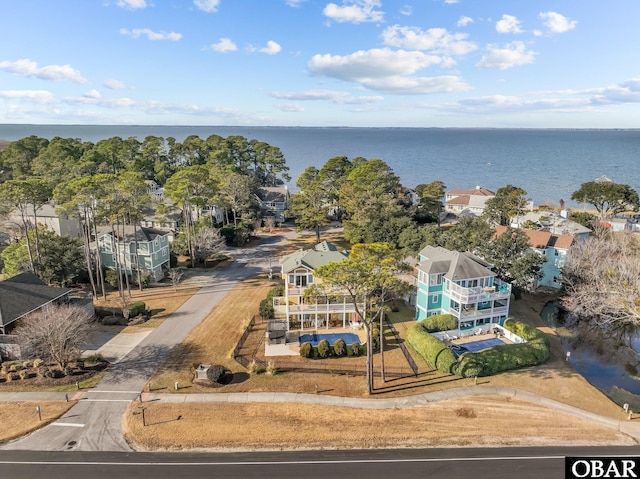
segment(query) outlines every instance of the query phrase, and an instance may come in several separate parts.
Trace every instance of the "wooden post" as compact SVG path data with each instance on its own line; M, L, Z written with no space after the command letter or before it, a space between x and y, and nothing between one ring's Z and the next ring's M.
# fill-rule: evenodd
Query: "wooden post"
M41 423L42 419L41 412L41 408L38 404L38 406L36 406L37 413L38 413L39 420Z

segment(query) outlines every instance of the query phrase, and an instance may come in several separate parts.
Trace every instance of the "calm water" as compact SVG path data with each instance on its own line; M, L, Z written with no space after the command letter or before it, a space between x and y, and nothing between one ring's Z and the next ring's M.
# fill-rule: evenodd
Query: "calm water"
M281 149L290 168L291 187L306 166L320 166L333 156L379 158L385 161L401 179L403 184L410 187L435 180L442 180L450 188L471 188L478 185L494 190L507 184L523 187L537 204L549 199L556 202L562 198L571 206L570 195L583 183L604 175L617 182L628 184L640 191L640 130L560 130L526 129L350 128L240 127L134 126L37 125L0 125L0 139L14 140L31 135L48 138L56 136L77 138L93 142L114 136L143 138L149 135L176 138L179 142L191 134L205 138L213 133L221 136L238 135L266 142Z

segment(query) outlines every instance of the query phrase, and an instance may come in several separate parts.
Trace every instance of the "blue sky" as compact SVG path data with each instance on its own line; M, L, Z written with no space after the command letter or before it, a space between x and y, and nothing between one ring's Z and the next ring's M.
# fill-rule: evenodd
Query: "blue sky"
M401 0L0 0L3 21L0 31L0 123L199 125L257 125L290 126L640 128L640 33L640 2L636 0Z

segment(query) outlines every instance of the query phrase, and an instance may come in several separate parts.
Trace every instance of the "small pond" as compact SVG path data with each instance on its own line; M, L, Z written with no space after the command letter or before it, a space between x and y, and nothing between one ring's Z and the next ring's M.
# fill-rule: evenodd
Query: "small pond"
M636 411L640 411L640 380L628 365L614 362L605 358L591 347L580 343L570 334L570 330L559 321L559 309L553 301L545 305L541 313L542 320L551 328L560 332L561 342L564 352L570 352L569 361L576 371L580 374L590 383L601 391L618 404L628 403ZM630 349L630 354L634 353ZM636 359L631 357L630 360Z

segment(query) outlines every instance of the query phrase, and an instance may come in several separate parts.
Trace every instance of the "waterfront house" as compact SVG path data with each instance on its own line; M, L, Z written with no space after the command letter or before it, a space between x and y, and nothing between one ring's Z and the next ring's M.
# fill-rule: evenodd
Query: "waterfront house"
M486 201L491 198L495 197L495 193L487 189L477 185L474 189L453 189L445 192L445 204L444 209L446 213L451 213L457 216L480 216L484 210Z
M115 236L111 228L100 228L98 243L102 264L108 268L121 271L130 275L136 274L139 268L142 275L150 275L152 281L158 281L164 278L165 273L169 268L169 232L143 227L135 227L127 225L122 232L122 227L115 228Z
M526 229L521 229L527 235L531 248L547 260L541 267L543 275L534 285L534 287L544 286L558 289L561 287L561 269L565 262L569 250L575 241L574 236L570 235L554 234L545 229L536 230ZM496 238L507 232L507 227L503 226L496 226Z
M314 270L331 262L340 262L347 258L348 254L344 251L339 251L334 244L326 242L318 243L313 249L301 249L285 256L280 259L282 278L284 282L284 296L273 298L274 318L286 322L286 330L298 330L337 327L356 327L357 317L355 313L355 307L348 296L338 294L331 297L324 296L309 298L305 298L305 290L317 281L314 275Z
M555 235L568 235L572 236L577 240L588 238L591 232L590 229L570 219L567 210L562 210L559 214L554 212L544 211L528 212L521 216L512 219L511 223L511 227L515 228L519 228L523 225L528 224L533 224L537 225L538 229L544 229Z
M459 333L470 332L484 325L497 324L502 325L508 315L511 291L511 285L500 280L491 269L491 265L473 254L466 252L450 251L442 247L427 246L420 251L417 278L416 319L421 320L431 315L450 313L457 317Z

